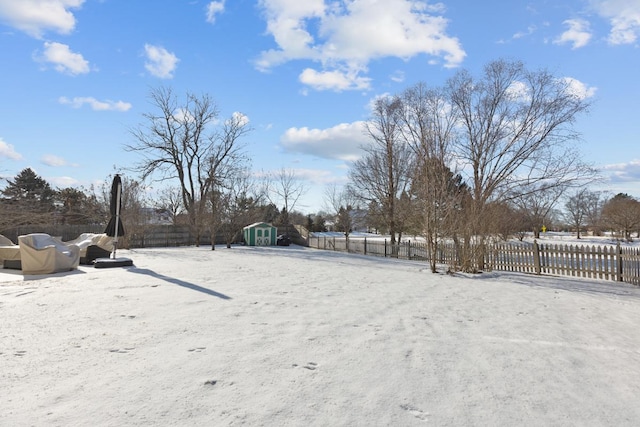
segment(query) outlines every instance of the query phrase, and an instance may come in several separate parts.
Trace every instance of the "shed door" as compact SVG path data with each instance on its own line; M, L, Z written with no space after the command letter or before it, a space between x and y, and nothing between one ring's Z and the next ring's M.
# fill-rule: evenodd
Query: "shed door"
M263 238L262 237L262 242L261 244L266 246L270 245L270 240L271 242L270 235L270 229L264 229Z

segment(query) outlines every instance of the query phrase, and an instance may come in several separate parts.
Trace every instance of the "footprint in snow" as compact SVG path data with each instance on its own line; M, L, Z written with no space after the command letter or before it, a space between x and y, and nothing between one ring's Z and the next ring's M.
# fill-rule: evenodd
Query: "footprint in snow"
M399 406L404 410L408 412L415 417L422 421L427 421L429 414L419 409L407 404L403 404Z
M118 353L123 354L128 353L136 348L130 347L122 349L110 349L109 352L114 353Z

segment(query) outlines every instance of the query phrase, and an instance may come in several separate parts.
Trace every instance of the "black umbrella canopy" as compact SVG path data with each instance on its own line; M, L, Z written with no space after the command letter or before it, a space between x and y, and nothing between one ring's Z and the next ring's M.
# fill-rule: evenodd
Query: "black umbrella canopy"
M125 231L120 217L120 213L122 205L121 197L122 189L122 185L120 175L116 174L113 179L110 196L110 212L111 216L104 233L111 237L120 236L125 236Z

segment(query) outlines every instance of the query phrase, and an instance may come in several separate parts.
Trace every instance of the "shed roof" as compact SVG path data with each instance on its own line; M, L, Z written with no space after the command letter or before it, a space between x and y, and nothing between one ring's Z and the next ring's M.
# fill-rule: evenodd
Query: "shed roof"
M271 224L262 222L258 222L254 223L244 227L243 229L254 228L274 228L276 227Z

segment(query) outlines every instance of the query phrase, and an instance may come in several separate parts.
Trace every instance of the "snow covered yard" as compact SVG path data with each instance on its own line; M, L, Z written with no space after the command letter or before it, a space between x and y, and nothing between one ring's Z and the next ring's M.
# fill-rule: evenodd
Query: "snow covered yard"
M108 269L81 267L78 271L44 276L23 276L18 272L0 269L0 425L17 426L120 425L124 426L171 425L359 426L466 425L636 425L640 417L640 288L612 282L503 273L457 276L431 274L423 263L360 256L294 247L165 248L118 251L135 262L135 267Z

